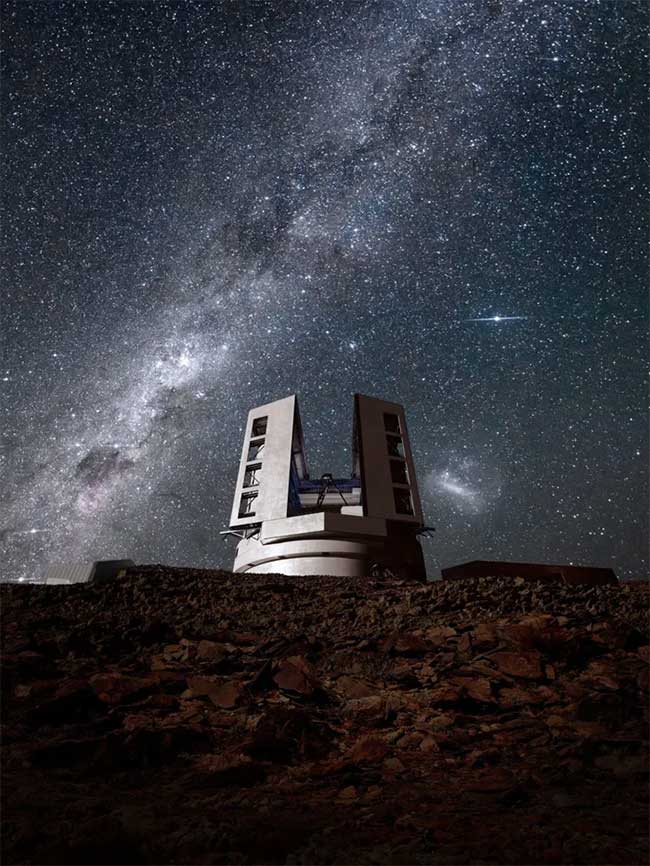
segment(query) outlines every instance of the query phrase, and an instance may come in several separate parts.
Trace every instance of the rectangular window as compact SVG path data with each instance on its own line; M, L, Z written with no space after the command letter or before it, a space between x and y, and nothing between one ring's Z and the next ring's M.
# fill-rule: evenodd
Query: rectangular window
M397 514L408 515L413 515L413 508L411 500L411 496L409 490L393 487L395 506L395 510Z
M259 457L263 449L265 440L263 439L259 439L250 442L248 451L247 462L255 460Z
M391 479L394 484L409 484L408 479L406 463L400 460L390 459Z
M384 423L386 432L400 434L401 430L400 429L399 418L396 414L388 413L384 413Z
M258 492L251 493L243 493L240 503L238 516L241 518L255 516L255 501L258 496Z
M264 416L253 420L252 428L252 437L264 436L266 433L268 416Z
M392 435L386 435L387 442L388 454L392 457L397 457L404 458L405 454L403 444L401 437Z
M259 476L262 463L256 463L258 464L253 464L246 467L243 486L246 488L257 486L259 486Z

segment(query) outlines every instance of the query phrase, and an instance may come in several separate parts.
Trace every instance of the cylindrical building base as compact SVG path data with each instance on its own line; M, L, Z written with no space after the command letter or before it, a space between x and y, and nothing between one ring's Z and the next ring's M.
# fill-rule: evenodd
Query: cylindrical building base
M385 569L396 576L422 580L425 576L422 552L418 541L414 538L393 538L378 540L345 540L319 537L315 539L304 538L265 544L256 539L243 539L239 542L233 570L237 573L275 573L293 576L310 575L324 575L346 577L356 577L367 576Z

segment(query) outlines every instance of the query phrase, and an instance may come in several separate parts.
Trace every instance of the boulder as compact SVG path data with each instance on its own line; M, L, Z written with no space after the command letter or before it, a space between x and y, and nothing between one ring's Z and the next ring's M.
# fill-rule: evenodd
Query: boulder
M544 679L544 672L541 662L541 654L536 651L529 650L520 652L497 652L490 654L489 659L498 669L501 672L514 677L522 679Z
M312 696L318 684L311 667L303 656L295 656L282 660L276 667L271 679L284 691L292 692L304 697Z

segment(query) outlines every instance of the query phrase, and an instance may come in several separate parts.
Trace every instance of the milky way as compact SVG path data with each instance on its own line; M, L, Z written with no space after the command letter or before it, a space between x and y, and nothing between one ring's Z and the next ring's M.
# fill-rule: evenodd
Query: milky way
M298 393L311 472L349 473L352 394L359 391L405 404L427 521L438 530L426 543L429 572L466 559L495 557L611 565L621 577L647 574L647 165L647 6L641 2L475 2L407 0L355 3L3 2L4 286L1 375L3 424L0 538L5 578L38 578L50 562L128 556L139 562L228 566L233 552L218 534L227 524L246 411L254 405Z

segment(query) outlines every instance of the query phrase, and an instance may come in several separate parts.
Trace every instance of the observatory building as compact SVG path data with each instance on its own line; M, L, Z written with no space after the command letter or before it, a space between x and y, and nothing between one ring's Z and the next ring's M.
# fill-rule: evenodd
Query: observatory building
M327 473L312 481L308 472L297 400L295 394L249 411L228 534L239 537L234 566L234 572L280 573L290 575L311 575L360 576L383 573L426 580L423 556L418 537L425 530L403 406L358 394L354 398L351 476L342 480Z

